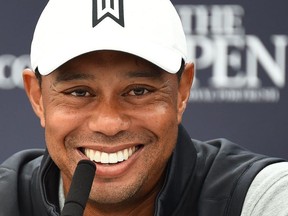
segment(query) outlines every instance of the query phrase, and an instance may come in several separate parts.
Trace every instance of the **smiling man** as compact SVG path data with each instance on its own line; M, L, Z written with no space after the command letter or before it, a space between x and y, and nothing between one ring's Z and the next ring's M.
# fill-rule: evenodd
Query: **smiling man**
M77 163L83 159L92 161L98 166L84 213L85 216L125 216L129 215L158 216L209 216L288 215L288 164L282 159L268 157L250 152L224 139L202 142L191 139L181 124L182 117L188 101L194 73L193 63L187 62L185 37L180 20L175 9L169 0L50 0L43 12L35 29L31 50L31 58L32 68L23 72L25 89L34 110L45 130L46 150L28 150L17 153L3 163L0 168L0 216L56 216L61 214Z
M99 51L81 55L65 63L50 74L41 78L41 87L40 87L34 73L28 69L23 73L27 91L34 109L46 131L47 148L52 159L60 169L65 193L68 190L74 170L79 160L88 158L97 163L97 171L87 207L94 214L93 206L110 206L105 211L110 212L112 203L119 213L123 211L123 215L127 215L131 212L140 213L144 206L143 215L152 215L155 199L163 183L166 164L176 144L178 125L181 120L182 114L189 95L189 90L191 85L192 65L187 65L180 83L176 75L168 73L151 63L133 55L117 51Z

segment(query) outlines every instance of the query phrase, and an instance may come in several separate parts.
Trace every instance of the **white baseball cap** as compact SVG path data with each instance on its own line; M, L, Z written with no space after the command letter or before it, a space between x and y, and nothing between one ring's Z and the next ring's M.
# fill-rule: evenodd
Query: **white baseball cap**
M37 23L31 47L31 64L34 71L37 67L41 75L47 75L69 60L82 54L94 51L103 50L110 50L126 52L143 58L165 70L170 73L176 73L180 69L182 60L186 60L187 49L185 36L180 19L175 9L170 0L49 0Z

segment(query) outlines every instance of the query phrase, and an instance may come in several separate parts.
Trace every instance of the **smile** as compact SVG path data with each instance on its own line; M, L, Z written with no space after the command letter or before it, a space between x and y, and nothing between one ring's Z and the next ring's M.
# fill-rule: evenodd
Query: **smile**
M132 146L134 147L127 148L123 150L118 151L113 153L102 152L97 150L89 149L85 148L83 152L91 161L94 161L98 163L105 164L115 164L129 159L140 147L136 146Z

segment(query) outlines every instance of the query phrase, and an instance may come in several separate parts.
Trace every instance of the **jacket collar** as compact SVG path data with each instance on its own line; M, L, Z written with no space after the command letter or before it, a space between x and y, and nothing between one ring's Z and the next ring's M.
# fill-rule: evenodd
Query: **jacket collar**
M166 177L165 183L159 195L157 200L156 205L155 215L159 216L176 215L191 215L196 207L192 205L192 200L197 198L191 193L192 189L195 169L196 164L197 154L196 150L192 142L190 137L181 124L179 128L177 143L169 162Z
M50 216L58 216L59 208L58 189L60 173L58 168L52 160L48 153L48 151L46 150L39 169L38 174L33 176L32 185L36 185L32 190L32 194L35 194L32 197L32 203L35 203L33 210L33 215Z

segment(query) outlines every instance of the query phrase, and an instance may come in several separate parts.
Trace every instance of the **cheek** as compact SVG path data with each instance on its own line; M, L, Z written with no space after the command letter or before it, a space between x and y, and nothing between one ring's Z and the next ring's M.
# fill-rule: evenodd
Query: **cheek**
M159 179L164 171L166 164L172 153L176 144L178 131L177 117L177 113L171 107L167 108L163 107L155 107L152 112L146 114L145 119L142 123L149 127L157 137L157 142L152 145L147 146L147 150L145 153L145 157L147 161L148 167L149 172L147 182L153 182L153 179Z
M73 148L73 146L65 146L65 140L67 136L72 131L76 130L83 121L81 118L79 113L75 112L68 111L59 107L55 107L47 106L45 114L45 133L46 145L50 155L55 162L59 167L63 169L62 164L68 164L69 158L69 150Z
M46 137L47 141L52 141L52 143L50 142L46 144L52 145L52 147L65 148L74 147L72 146L65 146L65 140L69 134L78 129L83 125L83 118L80 117L80 114L76 115L63 113L63 112L56 111L56 112L51 113L47 113L46 118L47 116L46 125Z
M171 97L174 95L168 97L164 97L159 99L155 99L151 101L148 101L148 103L134 108L131 116L136 116L136 118L138 117L146 122L150 124L153 123L156 127L157 125L162 126L163 122L169 123L170 122L174 122L177 117L177 96L175 93L175 97Z
M174 148L176 142L177 136L178 126L177 113L177 109L171 105L163 104L164 105L154 106L145 112L143 110L141 117L140 116L138 120L142 127L146 127L153 132L156 136L158 140L157 145L153 146L153 152L157 152L158 156L166 160L171 154Z
M64 134L69 131L75 127L77 127L78 123L81 122L80 112L79 115L72 113L67 113L60 109L54 109L56 110L51 110L46 113L46 130L49 130L56 134Z

